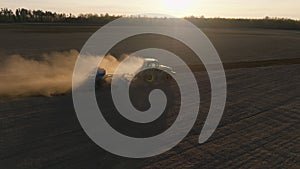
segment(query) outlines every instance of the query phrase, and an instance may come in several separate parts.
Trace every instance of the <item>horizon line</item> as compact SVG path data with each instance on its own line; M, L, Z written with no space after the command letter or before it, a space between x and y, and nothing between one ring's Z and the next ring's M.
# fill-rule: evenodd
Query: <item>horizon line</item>
M91 12L80 13L76 14L67 12L59 12L51 10L44 10L39 8L35 9L28 8L22 7L16 8L14 9L6 7L1 7L0 9L6 9L10 10L14 12L14 15L17 9L24 9L34 11L40 10L44 12L48 11L51 12L59 14L65 14L68 16L72 16L79 17L80 15L84 15L91 14L100 16L103 15L107 14L111 16L126 17L143 16L147 16L147 15L141 13L133 14L123 14L104 12L103 13ZM269 18L270 19L285 19L289 20L300 21L300 18L286 17L275 16L270 16L252 17L242 17L236 16L238 17L220 16L213 16L205 17L205 15L186 15L188 16L175 17L177 16L167 17L168 18L194 18L192 17L199 19L199 18L212 19L245 19L245 20L249 19L253 19L257 20ZM163 17L162 17L160 18L165 18ZM157 14L159 14L158 12ZM150 17L148 16L150 18L152 17ZM158 16L157 18L159 18Z

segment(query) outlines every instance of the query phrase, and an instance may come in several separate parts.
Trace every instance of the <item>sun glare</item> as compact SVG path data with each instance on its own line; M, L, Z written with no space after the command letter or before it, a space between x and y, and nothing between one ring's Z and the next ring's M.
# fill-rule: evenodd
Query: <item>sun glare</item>
M192 0L163 0L163 4L164 10L167 10L172 15L177 16L181 16L186 14L191 10L192 6Z

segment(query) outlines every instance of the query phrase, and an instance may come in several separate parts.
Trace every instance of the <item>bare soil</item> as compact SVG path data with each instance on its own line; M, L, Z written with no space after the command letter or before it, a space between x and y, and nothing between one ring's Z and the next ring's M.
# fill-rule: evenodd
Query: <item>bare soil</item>
M300 34L296 31L245 29L229 30L209 29L204 31L215 46L225 64L228 87L228 94L226 106L221 122L212 137L205 144L198 144L198 137L209 109L210 101L210 85L206 72L194 65L194 73L198 81L201 94L201 107L197 121L190 133L181 143L171 150L161 155L145 159L130 159L116 156L105 151L92 142L82 129L77 119L73 106L71 94L52 97L34 97L0 101L0 168L10 169L57 168L91 169L104 168L224 168L300 168L300 155L299 151L300 143L300 101L299 54ZM0 57L16 53L26 57L34 58L46 52L80 49L89 36L95 31L98 27L84 27L29 25L0 25ZM176 110L169 109L167 113L168 119L167 124L172 125L172 119L176 118L177 114ZM98 92L98 97L108 101L110 97L108 89ZM108 112L114 109L110 102L104 102ZM173 95L174 101L179 97Z

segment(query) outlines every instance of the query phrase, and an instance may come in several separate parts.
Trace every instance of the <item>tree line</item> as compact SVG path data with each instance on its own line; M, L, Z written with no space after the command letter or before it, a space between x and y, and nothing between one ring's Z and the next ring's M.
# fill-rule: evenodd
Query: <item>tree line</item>
M261 19L235 19L219 18L215 18L195 17L186 17L187 21L188 20L197 26L203 28L207 27L212 28L210 27L220 28L218 27L227 28L256 28L271 29L275 29L296 30L300 30L300 20L294 20L286 18L273 18L266 16L265 18Z
M81 14L77 16L71 14L59 13L49 11L35 10L30 10L22 8L16 9L17 10L13 11L10 9L5 8L1 8L0 11L0 22L3 23L74 23L81 24L79 23L98 24L105 24L111 21L120 17L122 16L120 16L105 14L97 15L99 14Z
M16 9L14 12L10 9L4 8L0 8L0 23L63 23L86 24L92 24L103 25L115 19L123 17L119 15L99 14L81 14L77 16L71 14L59 13L49 11L35 10L30 10L22 8ZM229 28L258 28L275 29L279 29L300 30L300 20L295 20L284 18L274 18L266 17L262 19L236 19L214 18L205 18L204 16L198 17L190 16L185 18L197 26L201 28L209 27L210 28L228 27Z

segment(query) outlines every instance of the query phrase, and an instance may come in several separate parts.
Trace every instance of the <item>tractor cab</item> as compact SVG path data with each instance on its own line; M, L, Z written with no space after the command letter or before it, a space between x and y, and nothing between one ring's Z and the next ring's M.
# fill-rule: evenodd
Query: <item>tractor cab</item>
M157 59L151 58L145 58L144 61L143 67L144 69L149 68L159 68L160 65Z

